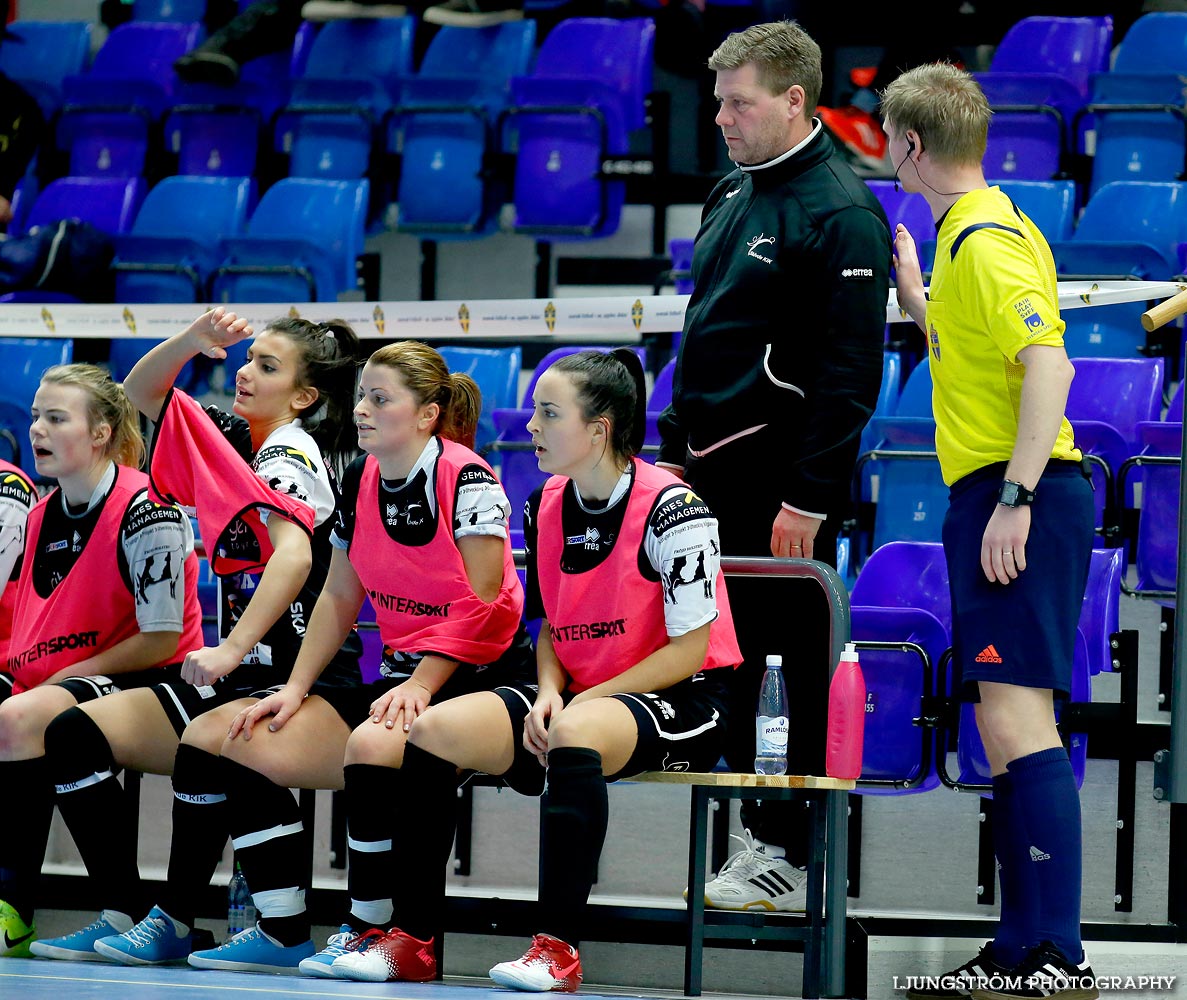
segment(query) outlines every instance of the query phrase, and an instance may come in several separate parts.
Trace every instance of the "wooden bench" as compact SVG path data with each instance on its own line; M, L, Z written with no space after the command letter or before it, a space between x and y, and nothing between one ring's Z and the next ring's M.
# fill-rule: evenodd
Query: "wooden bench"
M807 775L765 775L723 772L661 772L646 772L629 779L638 782L688 785L691 791L684 991L689 996L701 995L703 955L705 940L772 939L804 942L803 997L808 998L845 996L845 941L847 858L847 791L854 789L855 781ZM802 921L783 918L768 923L763 912L711 910L707 915L704 902L709 802L721 798L807 799L809 805L811 846L808 869L806 917Z

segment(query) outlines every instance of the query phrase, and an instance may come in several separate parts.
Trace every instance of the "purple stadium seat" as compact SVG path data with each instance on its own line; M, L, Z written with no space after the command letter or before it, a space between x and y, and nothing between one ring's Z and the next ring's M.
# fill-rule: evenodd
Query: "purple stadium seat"
M1177 420L1147 422L1139 425L1140 456L1145 459L1165 459L1161 464L1141 464L1137 470L1142 487L1142 507L1139 521L1134 559L1137 571L1136 592L1155 591L1168 592L1171 599L1158 602L1174 606L1174 593L1177 588L1178 534L1178 513L1180 494L1180 469L1183 427L1182 420L1182 392L1180 387L1168 416L1177 416Z
M132 176L143 173L152 126L172 102L176 83L172 63L201 41L205 31L199 23L129 22L114 29L96 56L89 72L68 77L63 82L64 104L58 126L57 139L59 147L70 151L70 170L73 175Z
M508 448L504 445L522 446L532 439L525 428L532 415L531 402L534 388L541 375L556 361L571 354L586 350L609 351L610 347L586 345L569 345L550 350L536 366L524 394L521 407L516 409L497 408L491 413L497 437L491 450L499 453L499 477L511 503L511 531L513 547L523 547L522 523L524 504L532 492L547 479L547 474L540 472L534 453L529 448L517 447ZM634 348L643 362L642 348Z
M647 429L645 437L645 444L658 445L660 441L658 426L658 417L671 402L676 358L673 358L666 363L656 376L654 384L646 403L646 415Z
M79 218L106 232L114 234L128 232L145 197L145 182L140 178L102 178L85 176L60 178L45 186L30 209L26 222L28 228L70 218Z
M866 180L867 184L885 210L892 235L898 223L903 224L912 235L919 247L921 265L926 273L931 270L935 250L936 226L927 202L922 195L895 189L894 182L889 180Z
M1093 475L1097 521L1100 525L1106 503L1111 497L1111 487L1123 462L1139 450L1138 424L1156 419L1160 416L1165 363L1162 358L1077 358L1074 362L1076 374L1069 392L1066 414L1073 427L1076 445L1089 455L1100 457L1106 468L1094 465Z
M857 790L867 795L926 791L937 786L935 731L913 723L923 712L922 699L936 693L935 675L950 641L950 605L946 564L941 544L892 541L872 553L857 578L851 595L852 635L858 646L867 689L866 724L861 781ZM872 648L866 643L885 644L895 648ZM907 642L919 648L912 651L902 648Z
M534 74L511 79L512 106L504 123L506 131L514 130L516 231L558 238L604 236L617 230L626 185L599 177L604 157L628 153L627 132L645 125L644 99L650 90L655 24L651 19L568 18L551 31L540 49Z
M1069 127L1077 111L1088 101L1092 75L1108 69L1112 38L1112 17L1068 17L1040 16L1026 18L1013 25L997 48L988 72L975 74L996 113L990 126L985 162L986 176L1019 179L1047 179L1059 172L1062 156L1072 139Z

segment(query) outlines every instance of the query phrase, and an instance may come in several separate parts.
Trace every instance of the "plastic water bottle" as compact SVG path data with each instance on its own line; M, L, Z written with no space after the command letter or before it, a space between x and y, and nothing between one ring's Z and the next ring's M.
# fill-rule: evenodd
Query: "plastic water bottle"
M855 643L846 643L830 685L826 747L826 775L837 778L856 779L861 777L866 706L866 688Z
M766 659L766 670L761 684L756 715L756 746L755 773L760 774L778 775L785 774L787 769L788 729L788 702L786 688L781 669L783 659L778 655L768 655Z
M247 929L255 925L256 913L246 879L242 872L240 864L236 862L234 872L228 884L228 910L227 925L228 939Z

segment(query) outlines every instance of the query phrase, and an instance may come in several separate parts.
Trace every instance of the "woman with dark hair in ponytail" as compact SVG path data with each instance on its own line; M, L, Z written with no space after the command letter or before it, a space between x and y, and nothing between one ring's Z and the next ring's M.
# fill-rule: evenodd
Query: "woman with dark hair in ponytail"
M348 325L284 318L273 321L251 342L244 365L236 372L233 413L200 405L173 387L178 373L195 354L224 359L227 347L253 335L247 321L220 307L203 314L186 330L151 349L130 372L123 386L133 405L157 424L149 464L150 493L195 510L210 566L218 580L218 645L190 647L177 678L65 710L46 728L46 764L57 789L57 804L106 907L97 919L77 932L33 943L33 954L65 960L115 959L140 964L188 955L197 899L219 864L228 831L216 755L233 717L246 705L283 685L300 649L311 611L328 572L338 489L331 463L353 451L353 428L347 423L358 362L358 339ZM121 767L174 776L173 841L165 896L139 925L133 922L151 903L138 875L134 837L115 819L129 814L116 776ZM333 651L326 683L358 687L361 644L354 635ZM154 582L168 567L156 566L151 574Z
M390 850L398 828L418 806L404 791L401 768L407 732L428 706L496 687L529 698L534 674L531 645L522 623L523 595L510 551L507 497L487 463L471 450L481 403L478 387L468 375L450 373L439 353L420 342L399 342L373 353L362 372L354 415L362 456L346 470L329 574L310 618L307 635L284 687L244 708L228 729L215 732L202 720L194 723L220 739L218 763L231 837L259 913L259 924L218 948L189 955L191 966L240 971L300 971L331 977L331 963L348 948L363 949L390 928L396 864L406 859ZM299 809L290 788L346 789L351 912L324 949L316 955L306 905L308 858ZM384 649L377 682L350 690L326 683L323 671L354 626L365 596L371 599ZM400 958L404 979L433 979L437 970L431 949L421 949Z
M583 978L577 945L608 822L607 782L648 770L706 770L720 757L725 724L726 676L740 659L719 563L716 521L701 500L673 476L636 458L644 433L644 372L633 350L581 353L560 360L543 374L535 387L530 431L541 469L553 475L529 501L524 523L528 558L527 614L543 618L537 649L537 692L503 687L437 704L413 721L404 753L400 801L413 803L394 834L390 849L411 861L386 883L396 891L394 926L385 936L359 942L331 964L333 975L370 981L406 978L441 927L445 893L445 868L453 840L458 775L477 770L499 776L516 791L537 796L549 785L543 816L538 933L522 958L495 966L490 975L501 986L530 991L575 991Z

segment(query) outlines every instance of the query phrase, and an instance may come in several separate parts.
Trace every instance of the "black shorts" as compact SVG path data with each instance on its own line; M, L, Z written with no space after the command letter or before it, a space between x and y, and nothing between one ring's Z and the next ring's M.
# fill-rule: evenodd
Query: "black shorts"
M81 704L123 691L146 687L161 683L165 677L175 681L179 676L180 663L167 666L150 668L111 676L97 675L68 678L53 685L63 688L71 694L77 703ZM0 703L12 696L14 680L9 674L0 673Z
M613 781L651 770L708 771L716 765L722 754L726 733L729 667L698 672L692 677L660 692L622 693L610 696L627 705L635 719L638 735L635 750L623 769L606 780ZM515 758L511 767L502 777L508 786L524 794L538 796L544 789L546 770L523 745L524 722L534 702L534 693L500 687L495 692L503 699L512 723L515 742ZM567 705L574 695L566 691L564 698Z
M522 624L510 648L495 663L482 666L460 664L431 701L435 704L466 694L490 690L506 685L521 687L534 684L536 676L535 658L530 639ZM310 694L319 696L328 702L342 719L352 730L370 718L370 706L381 694L406 680L408 675L384 676L369 684L358 686L345 686L318 682L310 689Z
M187 725L197 717L227 703L244 698L262 698L280 689L288 681L288 671L274 665L242 665L212 685L197 687L181 680L179 674L173 680L153 685L153 691L179 737Z
M953 615L953 690L963 701L979 701L978 680L1054 690L1057 698L1066 698L1070 691L1076 631L1081 611L1093 543L1095 515L1091 487L1079 463L1052 460L1037 485L1026 549L1026 569L1007 585L987 581L980 563L982 536L994 509L1006 466L999 462L964 477L950 488L950 505L943 524L943 541L948 568Z

